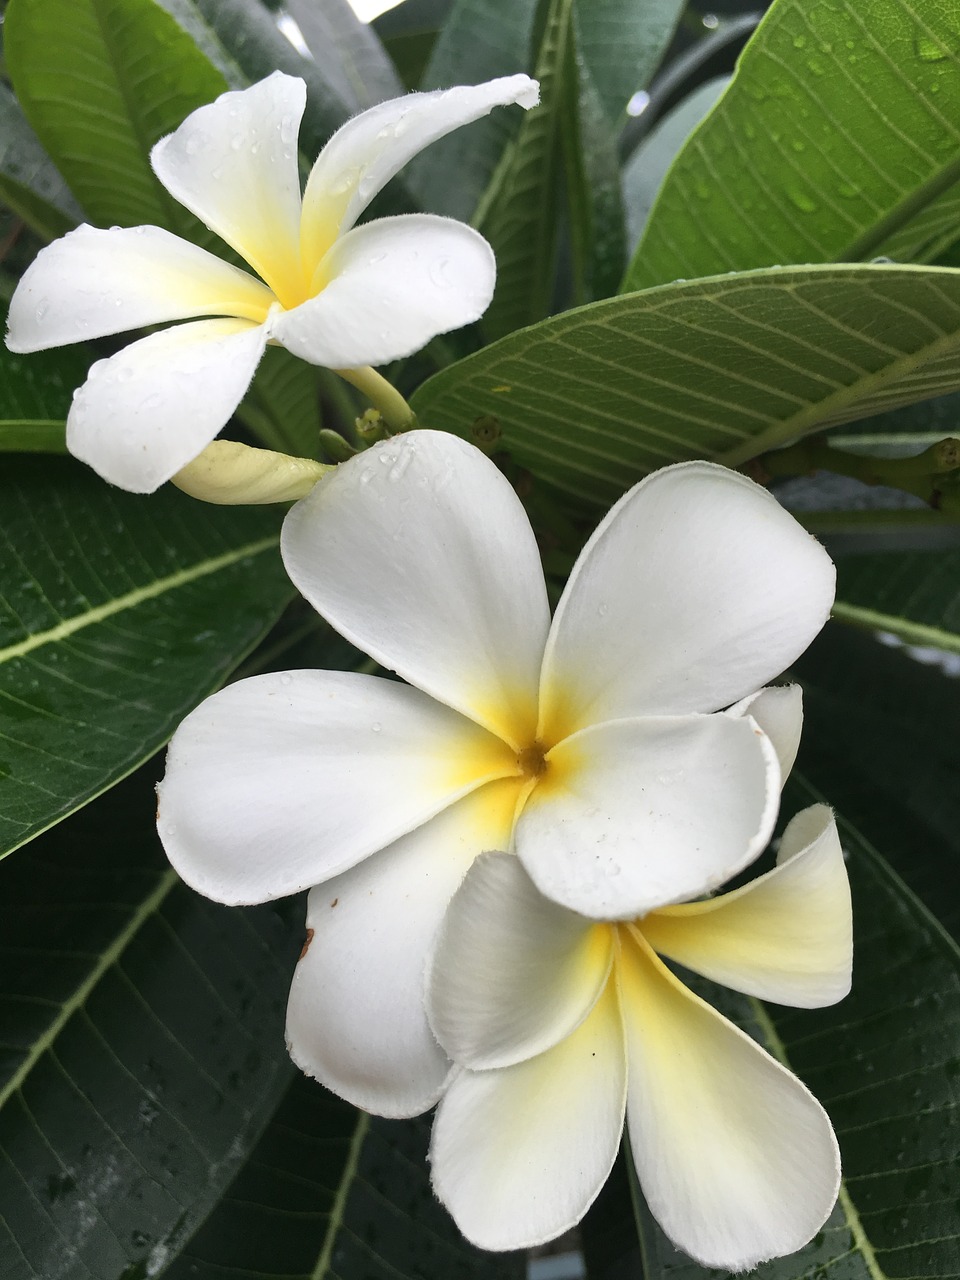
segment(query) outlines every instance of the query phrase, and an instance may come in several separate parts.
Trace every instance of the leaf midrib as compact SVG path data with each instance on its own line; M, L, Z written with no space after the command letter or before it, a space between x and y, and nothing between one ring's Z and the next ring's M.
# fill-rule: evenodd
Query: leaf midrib
M216 557L200 562L92 608L85 613L72 617L45 631L36 633L15 644L0 650L0 664L22 657L43 645L60 642L79 631L113 616L228 567L246 558L260 554L277 546L280 540L276 533Z

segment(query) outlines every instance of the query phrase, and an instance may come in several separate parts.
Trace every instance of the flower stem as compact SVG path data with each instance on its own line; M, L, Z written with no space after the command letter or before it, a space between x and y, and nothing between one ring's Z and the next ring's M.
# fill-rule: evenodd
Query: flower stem
M360 391L379 412L384 422L392 434L414 429L417 425L417 419L410 406L397 389L371 367L334 370L340 377Z
M743 468L755 479L765 483L777 478L811 474L823 470L854 478L871 485L886 485L914 494L935 510L953 517L960 517L960 440L947 437L914 456L890 457L834 449L823 435L805 438L786 448L765 454Z

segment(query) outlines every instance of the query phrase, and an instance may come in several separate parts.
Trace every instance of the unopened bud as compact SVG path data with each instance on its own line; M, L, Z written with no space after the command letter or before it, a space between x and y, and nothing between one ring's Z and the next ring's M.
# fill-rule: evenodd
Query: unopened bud
M257 505L298 500L310 492L319 479L334 468L309 459L290 456L279 452L251 447L235 441L216 440L188 465L172 477L172 483L192 497L217 505Z

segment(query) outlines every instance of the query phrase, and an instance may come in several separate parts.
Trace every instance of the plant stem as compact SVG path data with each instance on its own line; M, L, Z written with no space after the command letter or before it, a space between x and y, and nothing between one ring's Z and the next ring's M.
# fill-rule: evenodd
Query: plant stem
M355 387L367 398L380 414L387 427L394 433L410 430L417 426L416 416L410 406L397 389L371 367L334 370L341 378Z
M807 475L823 470L854 478L871 485L884 485L900 489L920 498L936 511L960 518L960 439L944 438L917 455L902 457L888 457L844 451L832 447L826 438L821 435L803 439L784 449L767 453L744 468L753 478L765 483L777 478Z

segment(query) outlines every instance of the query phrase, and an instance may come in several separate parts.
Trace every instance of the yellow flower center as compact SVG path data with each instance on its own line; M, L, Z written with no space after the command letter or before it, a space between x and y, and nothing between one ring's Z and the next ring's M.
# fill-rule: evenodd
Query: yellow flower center
M539 741L535 740L531 745L521 750L517 756L517 762L521 773L525 778L536 779L545 773L548 767L544 747Z

